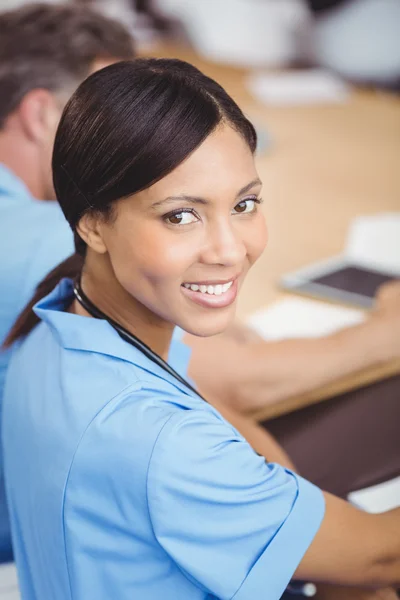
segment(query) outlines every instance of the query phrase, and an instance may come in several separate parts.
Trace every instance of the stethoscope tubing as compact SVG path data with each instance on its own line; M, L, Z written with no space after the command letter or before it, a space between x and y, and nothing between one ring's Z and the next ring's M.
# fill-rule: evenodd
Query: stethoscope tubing
M73 291L76 299L85 310L94 318L104 320L108 322L125 342L129 343L147 357L151 361L156 364L196 395L204 401L206 401L192 385L185 379L169 364L160 356L156 353L145 343L98 308L83 292L79 278L74 283Z

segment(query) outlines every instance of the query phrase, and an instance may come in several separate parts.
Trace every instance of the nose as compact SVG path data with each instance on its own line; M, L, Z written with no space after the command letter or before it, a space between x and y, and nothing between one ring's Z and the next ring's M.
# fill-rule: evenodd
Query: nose
M207 236L206 242L202 252L201 261L206 264L212 264L232 267L241 263L244 259L247 253L245 242L230 222L220 221L209 227L206 234Z

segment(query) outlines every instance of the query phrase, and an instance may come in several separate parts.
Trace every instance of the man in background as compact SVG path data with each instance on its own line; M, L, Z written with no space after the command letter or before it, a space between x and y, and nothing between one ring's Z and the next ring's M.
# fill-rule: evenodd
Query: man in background
M53 6L36 4L0 14L0 276L0 346L14 320L47 272L73 252L72 235L55 198L51 170L51 156L56 129L64 106L75 89L90 73L115 61L134 58L133 40L123 26L87 8L78 6ZM12 554L2 475L2 467L0 462L0 561L12 560ZM0 400L10 352L1 351L0 356Z

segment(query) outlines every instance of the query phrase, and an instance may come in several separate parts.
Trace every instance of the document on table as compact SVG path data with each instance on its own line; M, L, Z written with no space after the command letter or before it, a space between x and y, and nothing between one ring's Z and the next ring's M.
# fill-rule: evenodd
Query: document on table
M248 318L247 324L267 340L276 340L290 338L318 337L330 334L342 328L362 322L365 318L364 311L326 303L301 297L287 297L267 308L256 312Z

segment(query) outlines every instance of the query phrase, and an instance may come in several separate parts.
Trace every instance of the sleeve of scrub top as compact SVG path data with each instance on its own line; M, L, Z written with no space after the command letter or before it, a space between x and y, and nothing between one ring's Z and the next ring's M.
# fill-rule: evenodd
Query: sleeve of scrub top
M213 412L191 410L171 417L162 430L155 445L149 467L147 492L150 515L155 535L159 543L184 573L201 588L222 600L254 600L258 598L279 599L320 526L324 512L324 499L320 490L297 475L277 465L266 463L264 459L256 454L235 429Z

